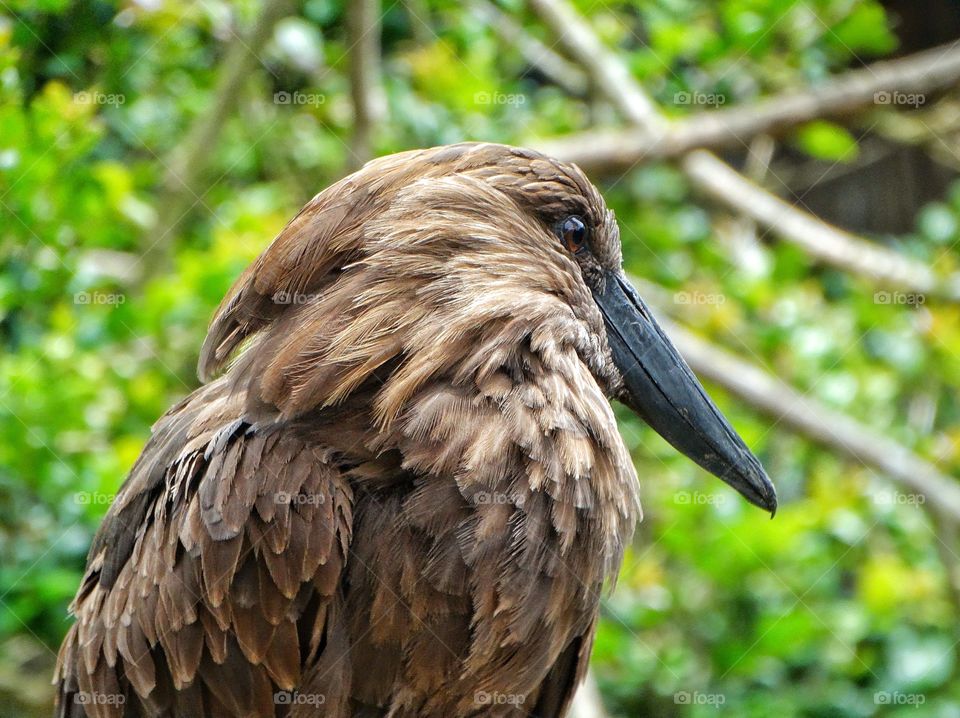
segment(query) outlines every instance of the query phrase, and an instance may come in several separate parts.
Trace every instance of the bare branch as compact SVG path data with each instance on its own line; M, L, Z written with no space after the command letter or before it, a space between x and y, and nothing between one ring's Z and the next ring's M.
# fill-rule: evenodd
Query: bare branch
M522 26L488 0L473 0L472 5L479 18L488 24L503 43L516 49L527 63L536 68L552 81L571 95L582 96L586 94L588 89L588 79L581 69L527 33Z
M386 110L386 105L381 78L381 10L379 0L352 0L347 5L347 18L351 95L354 111L351 169L355 169L372 157L372 137L376 127L381 122Z
M955 301L960 295L958 278L941 281L927 268L897 253L869 243L840 230L781 200L747 180L720 159L704 150L697 150L681 160L681 167L697 188L732 206L784 240L799 246L816 259L844 270L868 275L881 284L890 284L919 293L936 295ZM653 104L617 57L595 37L586 19L580 16L563 0L529 0L532 5L570 53L586 70L620 112L643 132L654 138L667 131L665 121L653 108ZM812 241L806 233L812 230L818 234ZM563 155L555 155L562 159L571 159Z
M530 0L530 4L555 34L571 56L582 66L607 98L633 125L654 135L665 129L666 123L656 107L630 75L626 67L603 45L590 28L588 22L563 0Z
M931 517L935 539L934 544L945 571L948 594L956 612L960 612L960 559L952 548L960 545L960 524L935 512L931 512Z
M885 106L915 96L922 102L931 94L953 87L960 81L960 45L953 43L895 60L874 63L868 67L847 72L814 87L784 93L747 105L701 113L676 121L653 134L646 128L588 131L544 143L544 150L549 154L566 158L590 173L620 173L642 160L674 159L696 149L718 150L742 147L758 134L781 136L784 132L815 119L844 117L878 105Z
M153 273L162 262L170 241L175 237L182 222L196 204L200 203L204 192L200 187L200 181L209 164L224 124L238 103L241 87L259 60L257 53L267 42L277 21L290 12L290 0L268 0L247 36L235 34L218 68L217 80L208 111L198 117L189 129L181 143L172 150L162 179L157 203L158 217L153 229L148 235L141 260L145 266L147 275Z
M417 45L422 46L426 45L433 41L435 38L430 26L430 10L425 0L403 0L402 4L410 23L411 31L415 39Z
M713 198L747 216L803 249L810 256L845 271L869 276L881 284L897 286L919 293L943 296L950 299L958 299L958 286L944 285L928 266L837 228L808 213L801 211L755 184L713 155L702 149L685 156L681 165L695 185Z
M926 498L925 506L955 521L960 521L960 485L953 479L903 445L880 433L804 394L763 369L738 357L671 321L663 318L660 311L658 319L692 369L700 376L721 386L757 410L801 435L843 456L880 472L908 491L922 495ZM667 290L631 276L631 280L648 301L659 309L669 306Z

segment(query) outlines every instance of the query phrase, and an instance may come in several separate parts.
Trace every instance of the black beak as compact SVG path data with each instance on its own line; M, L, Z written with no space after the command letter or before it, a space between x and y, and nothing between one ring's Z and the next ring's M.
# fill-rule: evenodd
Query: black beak
M734 488L753 504L774 513L777 507L776 492L760 463L721 413L655 320L645 303L621 273L608 273L602 291L594 290L594 297L603 315L614 361L624 380L625 390L622 400L675 448Z

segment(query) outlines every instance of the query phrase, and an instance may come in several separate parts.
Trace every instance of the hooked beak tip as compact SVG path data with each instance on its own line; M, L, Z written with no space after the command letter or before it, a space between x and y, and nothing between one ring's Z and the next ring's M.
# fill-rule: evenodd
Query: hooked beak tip
M733 477L720 476L723 480L742 495L751 503L769 512L772 519L776 514L778 507L778 500L775 487L758 461L751 455L748 459L738 466L737 474Z
M769 495L765 496L760 507L764 509L770 513L770 518L773 519L776 515L778 508L778 500L775 492L771 492Z

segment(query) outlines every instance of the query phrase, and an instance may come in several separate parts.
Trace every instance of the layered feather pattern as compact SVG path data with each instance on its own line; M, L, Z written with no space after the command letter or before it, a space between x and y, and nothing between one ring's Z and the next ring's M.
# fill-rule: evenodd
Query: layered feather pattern
M601 319L577 263L558 244L551 225L566 213L580 214L604 230L596 254L609 265L620 263L615 223L580 170L513 147L465 144L379 159L315 197L236 283L217 312L200 356L204 385L161 418L96 537L57 666L58 716L125 716L372 716L413 717L562 715L589 655L601 591L615 576L639 513L635 475L606 397L616 388Z

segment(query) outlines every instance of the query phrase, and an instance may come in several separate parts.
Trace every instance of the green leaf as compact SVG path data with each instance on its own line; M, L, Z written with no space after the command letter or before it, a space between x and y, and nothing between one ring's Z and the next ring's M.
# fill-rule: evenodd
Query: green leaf
M859 148L856 139L842 126L826 121L815 121L805 125L796 132L795 137L796 142L801 149L817 159L839 162L851 162L858 156Z
M890 52L898 46L898 40L888 27L886 12L882 6L875 2L857 4L849 15L829 30L829 38L851 53L866 53L872 55L882 55Z

